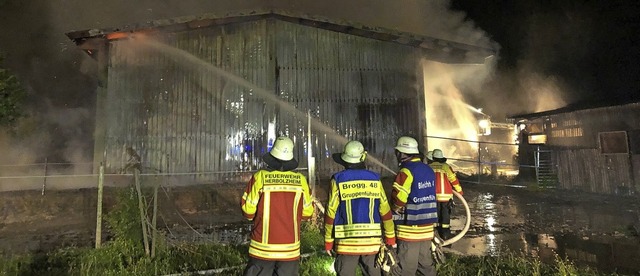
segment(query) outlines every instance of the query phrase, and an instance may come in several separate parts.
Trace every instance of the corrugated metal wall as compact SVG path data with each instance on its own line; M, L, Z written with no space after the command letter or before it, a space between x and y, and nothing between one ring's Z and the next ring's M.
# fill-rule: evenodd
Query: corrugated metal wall
M106 107L107 111L105 147L107 165L112 171L124 167L128 158L125 148L131 146L141 155L144 169L151 172L184 173L204 173L197 176L196 181L214 181L233 176L235 171L257 170L262 156L269 148L270 140L281 134L288 135L295 140L301 167L306 166L307 117L296 116L291 107L311 115L335 130L337 134L312 132L313 150L317 160L319 173L326 176L339 168L331 161L330 154L341 149L342 143L335 139L336 135L363 141L370 152L390 166L394 165L393 144L401 134L419 134L424 101L417 75L419 51L407 46L313 28L269 19L168 34L161 38L168 44L192 54L204 61L241 77L262 89L247 88L215 74L204 65L176 57L183 53L153 50L128 41L111 42ZM266 90L292 105L277 105L263 97Z

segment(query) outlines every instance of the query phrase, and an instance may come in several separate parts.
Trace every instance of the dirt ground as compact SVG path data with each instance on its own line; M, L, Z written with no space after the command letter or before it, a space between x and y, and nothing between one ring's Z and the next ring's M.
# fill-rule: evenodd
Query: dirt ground
M609 270L639 272L640 265L627 260L640 260L640 240L637 235L640 228L640 202L637 197L622 197L577 193L553 189L537 190L491 185L465 184L464 194L471 211L471 227L463 239L452 246L451 250L460 254L473 255L493 255L508 251L520 252L544 258L554 258L555 254L561 254L586 264ZM29 252L41 252L67 246L92 246L95 241L96 210L97 194L96 189L49 191L44 195L39 191L0 192L0 253L7 255ZM248 230L246 222L240 214L239 204L244 184L221 186L217 185L165 188L159 192L159 206L158 227L174 238L190 241L208 241L212 240L234 242L241 241ZM463 206L459 201L454 211L452 226L454 232L462 229L465 219ZM115 203L116 189L106 189L103 209L108 212ZM326 201L326 194L322 188L327 184L318 184L317 196L321 202ZM624 258L611 256L622 256L619 252L624 252Z

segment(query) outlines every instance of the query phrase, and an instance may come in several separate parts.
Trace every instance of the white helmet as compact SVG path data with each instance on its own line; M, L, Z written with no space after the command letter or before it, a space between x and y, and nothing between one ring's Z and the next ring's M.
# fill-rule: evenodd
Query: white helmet
M414 138L406 136L401 136L397 141L397 143L395 149L399 151L400 152L407 154L419 154L418 145L418 143Z
M341 159L347 163L354 164L360 163L363 162L366 157L366 153L364 149L364 146L358 141L350 141L345 145L343 153L341 155Z
M288 161L293 159L293 149L294 145L292 140L287 137L282 136L277 138L270 152L271 155L276 158L283 161Z
M442 150L438 149L434 149L433 152L433 156L431 157L436 158L443 159L444 157Z
M428 151L426 154L426 156L427 160L428 160L432 161L433 159L433 151Z

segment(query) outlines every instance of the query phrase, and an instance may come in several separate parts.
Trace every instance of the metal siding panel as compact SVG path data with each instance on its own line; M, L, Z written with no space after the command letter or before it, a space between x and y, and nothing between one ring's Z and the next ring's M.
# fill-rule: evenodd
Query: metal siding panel
M410 47L277 21L264 20L204 29L165 36L168 43L243 77L250 82L268 90L278 87L277 95L304 111L312 109L313 116L326 123L338 133L353 139L372 139L370 153L386 162L390 167L394 164L392 147L398 135L414 131L415 126L396 118L411 116L416 107L399 108L404 105L411 105L414 94L415 68L407 65L417 62ZM113 112L108 119L107 145L109 160L120 160L112 168L121 167L126 160L121 148L128 143L145 150L144 163L150 167L173 172L220 172L255 168L266 149L267 138L265 134L268 123L275 117L281 133L289 133L297 142L298 154L301 164L305 164L306 118L297 118L265 101L252 91L207 72L189 69L189 65L177 64L165 55L147 52L142 55L126 55L119 42L113 42L107 104ZM317 156L318 172L329 174L340 168L331 161L330 153L341 150L342 144L328 137L335 134L316 134L314 150ZM357 121L359 106L371 108L370 114L361 122ZM163 75L167 82L159 83L148 75ZM242 157L242 148L250 144L251 150L246 157ZM144 90L150 90L151 101L141 98ZM210 175L197 181L215 180L217 176ZM132 66L131 62L149 63L145 66ZM279 70L278 84L274 82L275 70ZM276 55L274 60L269 58L270 50ZM140 111L146 104L151 108ZM364 133L363 125L369 126Z

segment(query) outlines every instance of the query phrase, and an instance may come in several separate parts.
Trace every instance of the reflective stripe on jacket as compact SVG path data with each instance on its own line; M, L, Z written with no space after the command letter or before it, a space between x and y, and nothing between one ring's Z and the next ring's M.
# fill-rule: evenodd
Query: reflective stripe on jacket
M395 244L395 235L390 207L385 192L377 174L366 169L348 169L335 174L331 181L331 190L325 216L325 249L331 249L335 244L335 251L339 254L365 255L378 253L383 233L382 224L384 228L384 235L388 243Z
M410 241L429 240L433 238L433 224L437 222L437 206L435 192L435 175L432 169L427 165L421 162L419 158L413 158L410 160L406 161L401 164L401 168L394 182L392 196L394 210L404 210L402 214L394 217L398 239Z
M459 182L455 173L449 165L445 163L435 162L430 164L436 175L436 198L438 202L447 202L453 198L452 188L453 189L458 192L462 192L462 188Z
M300 224L302 219L310 218L314 210L306 178L300 173L289 171L274 171L260 170L253 175L243 195L241 204L244 217L253 220L249 253L251 257L267 260L298 260L300 255Z

